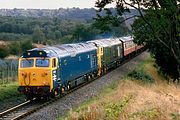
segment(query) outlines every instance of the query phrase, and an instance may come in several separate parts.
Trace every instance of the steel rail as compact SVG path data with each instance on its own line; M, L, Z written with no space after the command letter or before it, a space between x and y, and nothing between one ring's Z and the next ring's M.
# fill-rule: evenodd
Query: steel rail
M8 109L0 113L0 118L6 115L6 114L10 114L9 113L18 109L30 103L32 101L28 100L30 101L27 101L18 105L13 107L13 108Z

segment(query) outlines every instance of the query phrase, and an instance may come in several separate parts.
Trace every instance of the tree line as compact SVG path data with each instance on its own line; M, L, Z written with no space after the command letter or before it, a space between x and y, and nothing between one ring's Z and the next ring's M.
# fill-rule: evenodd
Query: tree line
M33 47L30 43L34 43L48 45L59 44L77 42L90 40L95 39L102 37L103 37L108 34L110 36L122 36L128 34L129 31L125 24L123 24L120 26L116 27L110 26L111 30L112 31L106 32L99 29L99 24L95 23L97 22L92 19L93 20L80 20L74 19L62 20L58 18L47 18L49 17L43 18L21 17L5 16L1 16L0 19L0 40L7 41L10 43L5 46L0 45L1 49L0 47L2 53L0 57L3 58L10 54L16 55L20 55L24 51ZM27 42L28 43L30 47L26 46ZM25 43L26 49L23 48L23 47ZM2 52L4 51L9 51L7 52Z

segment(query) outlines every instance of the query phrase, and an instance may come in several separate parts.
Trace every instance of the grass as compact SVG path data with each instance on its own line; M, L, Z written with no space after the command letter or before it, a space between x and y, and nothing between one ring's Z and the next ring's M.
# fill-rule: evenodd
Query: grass
M167 83L164 77L158 73L158 71L153 58L149 57L135 69L127 74L123 79L108 86L99 93L98 96L86 102L79 107L71 110L65 118L59 118L59 120L171 120L169 119L176 120L180 120L180 87L175 84L171 83L171 84Z
M18 96L20 96L20 94L17 90L18 86L18 83L10 83L6 84L0 85L0 102L5 100L6 99Z

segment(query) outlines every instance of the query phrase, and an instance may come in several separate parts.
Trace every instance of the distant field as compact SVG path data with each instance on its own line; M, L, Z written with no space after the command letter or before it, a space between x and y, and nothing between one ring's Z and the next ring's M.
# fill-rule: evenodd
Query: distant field
M160 75L159 75L155 64L153 58L149 58L134 70L129 73L124 79L119 81L118 83L114 83L103 90L99 94L96 98L93 98L79 107L73 110L71 110L66 118L58 118L60 119L77 120L75 119L90 120L100 119L105 120L144 120L170 120L168 119L179 120L180 118L180 86L170 83L168 84L166 80Z

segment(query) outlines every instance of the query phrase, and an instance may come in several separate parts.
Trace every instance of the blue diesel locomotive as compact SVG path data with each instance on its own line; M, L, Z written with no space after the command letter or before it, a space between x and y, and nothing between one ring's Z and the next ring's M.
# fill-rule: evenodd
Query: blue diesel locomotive
M133 54L140 50L144 46L138 46L134 44L131 37L123 37L119 38L105 39L97 40L93 40L82 43L68 44L56 45L52 47L36 48L24 52L22 56L19 60L19 67L18 74L19 86L18 91L25 95L26 95L27 99L31 99L35 97L50 97L48 96L54 97L57 95L69 90L69 89L89 80L97 76L100 76L106 73L106 71L110 69L118 66L122 61L133 53Z

